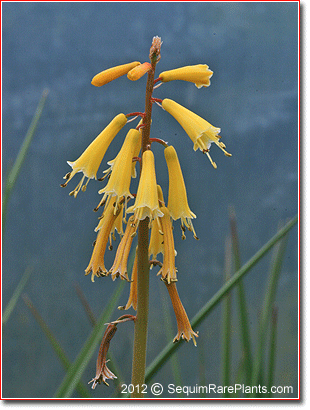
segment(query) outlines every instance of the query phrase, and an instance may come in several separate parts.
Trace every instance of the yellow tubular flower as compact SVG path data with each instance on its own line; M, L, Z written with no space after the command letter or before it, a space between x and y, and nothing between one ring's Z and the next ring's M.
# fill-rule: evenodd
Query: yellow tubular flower
M117 66L108 69L101 72L94 76L91 82L92 85L99 87L108 83L115 79L116 79L126 74L132 69L142 63L136 61L130 63Z
M147 216L151 221L163 215L159 207L156 179L155 168L154 155L151 150L146 150L142 156L142 170L139 183L135 204L127 209L127 213L134 212L134 224L137 228L140 220L144 220Z
M97 171L108 147L117 134L127 122L127 117L123 114L119 114L114 118L102 132L98 135L77 160L73 162L67 161L73 170L65 175L66 182L60 186L65 187L77 172L83 172L83 177L75 189L70 194L76 197L81 187L84 192L90 179L96 178ZM89 178L83 187L82 187L85 177Z
M144 63L139 65L129 71L127 75L128 79L132 81L135 81L139 79L152 68L151 64L147 62Z
M225 144L219 141L220 137L218 133L222 130L213 126L208 122L199 116L172 100L168 99L164 99L162 102L162 107L176 119L194 143L193 149L196 151L199 148L202 152L206 153L210 161L214 168L217 167L211 158L209 152L210 147L213 142L223 151L226 156L232 156L224 149L226 148Z
M111 201L116 197L117 206L122 197L125 197L125 204L127 204L127 197L133 198L129 190L131 180L132 160L136 151L137 151L137 147L140 147L141 141L141 136L139 131L134 129L130 129L127 135L120 151L117 156L113 162L111 175L107 184L103 189L99 190L99 194L105 193L100 203L104 202L108 196L112 197Z
M94 277L107 276L107 271L104 264L104 258L106 247L110 237L111 232L114 230L114 224L119 212L120 212L122 207L121 206L115 214L114 209L114 205L111 200L104 213L103 217L100 221L98 226L95 230L99 230L95 243L91 258L89 264L85 270L85 276L92 272L91 280L94 282Z
M133 156L133 158L138 157L141 149L142 139L142 132L140 128L139 130L139 141L135 146ZM114 159L107 162L108 166L109 164L111 166L106 170L102 172L105 174L103 178L101 178L101 180L105 179L111 172L116 160L118 155L114 158ZM137 175L136 170L136 161L132 161L131 176L132 178L136 178ZM142 123L142 119L139 123L139 124Z
M117 217L114 223L113 227L113 231L116 230L120 236L121 238L124 234L123 227L123 206Z
M134 262L132 270L131 280L130 287L130 292L129 297L127 303L124 307L120 307L117 309L123 310L127 310L131 307L135 310L137 310L137 268L138 260L137 251L137 247L136 249L136 253Z
M137 158L139 155L141 149L142 141L142 131L140 128L139 131L140 139L138 144L136 144L135 149L133 155L134 158ZM131 174L132 178L136 178L137 174L136 169L136 162L138 161L133 161L132 163Z
M163 234L161 224L161 217L158 221L158 223L154 223L152 226L149 245L149 257L153 259L157 259L156 258L159 253L164 253L163 236Z
M161 223L163 235L164 254L162 267L157 275L161 275L163 280L169 284L173 282L177 281L177 270L175 266L175 257L174 240L173 235L171 218L169 212L169 211L166 207L162 207L161 209L164 215L161 219Z
M165 202L164 201L162 189L160 185L157 185L158 199L160 207L163 206L165 206Z
M152 225L150 240L149 245L149 257L153 256L153 259L157 259L156 258L159 253L164 253L163 238L163 234L161 224L161 219L162 218L158 219L158 223ZM162 190L160 186L161 185L157 185L158 198L159 204L160 207L165 206ZM151 267L152 269L152 264Z
M212 77L213 73L206 64L197 64L199 65L187 66L163 72L159 76L162 82L167 82L173 80L182 80L190 82L195 83L196 87L200 89L202 87L208 87L210 84L210 78Z
M108 273L112 275L113 282L119 275L123 279L129 281L127 273L127 263L135 231L135 227L133 224L134 219L132 215L128 221L124 236L122 238L117 250L114 262L111 268Z
M168 146L170 147L165 148L164 153L168 169L169 177L169 186L168 203L167 207L169 210L171 216L174 220L181 219L181 223L182 227L185 225L189 230L193 232L195 238L197 238L191 219L197 217L190 209L188 203L186 189L182 173L177 154L173 146ZM181 228L183 229L183 239L185 239L184 230L186 228Z
M188 342L192 339L195 346L198 346L194 337L198 337L198 334L194 332L190 324L188 317L180 299L177 290L176 283L172 283L170 284L166 284L167 289L169 293L177 321L178 332L176 336L173 341L174 342L179 341L181 337Z

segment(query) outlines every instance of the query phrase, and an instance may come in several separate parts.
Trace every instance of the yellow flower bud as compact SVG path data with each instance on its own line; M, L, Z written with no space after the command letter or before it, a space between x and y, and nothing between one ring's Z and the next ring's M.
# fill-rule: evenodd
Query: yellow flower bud
M129 71L127 75L128 79L132 81L135 81L139 79L147 72L152 68L151 64L147 62L144 63L139 65Z
M133 68L141 64L140 63L140 62L135 61L130 63L117 66L108 69L101 72L94 76L91 82L92 85L99 87L108 83L115 79L116 79L126 74Z
M195 83L197 88L206 87L210 86L210 78L212 77L213 73L206 64L197 64L199 65L187 66L163 72L159 76L162 82L166 82L174 80L181 80L190 82Z

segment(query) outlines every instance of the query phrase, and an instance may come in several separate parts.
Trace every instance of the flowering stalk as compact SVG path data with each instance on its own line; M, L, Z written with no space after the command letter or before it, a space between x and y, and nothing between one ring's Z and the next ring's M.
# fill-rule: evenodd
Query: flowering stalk
M135 111L126 115L120 114L113 119L75 162L68 162L73 170L65 175L66 182L60 186L65 187L77 172L82 172L83 176L77 187L70 194L76 196L80 190L84 191L89 180L96 177L99 166L110 144L118 132L128 123L141 116L141 120L135 128L129 130L121 149L116 157L108 162L109 167L99 179L108 181L105 187L98 192L104 195L95 210L105 206L98 225L94 230L98 232L90 262L86 270L86 274L92 273L92 278L110 275L113 280L120 277L129 281L127 274L127 263L134 236L138 233L138 242L135 260L131 278L130 293L127 304L119 309L126 309L131 307L138 312L136 316L124 315L109 324L100 347L97 363L96 376L92 379L93 387L116 377L108 368L106 357L110 342L115 333L117 324L130 320L135 322L132 374L133 398L142 398L145 377L149 300L149 274L150 266L160 266L159 274L167 287L177 319L178 333L173 341L178 341L182 338L195 341L197 334L192 329L176 288L177 274L173 233L173 220L181 219L182 236L185 240L184 229L188 228L198 240L191 220L197 216L189 208L185 185L177 154L174 148L162 139L150 137L152 107L154 102L176 119L194 143L194 150L199 149L208 156L213 166L216 167L209 154L210 147L213 142L223 151L226 156L231 156L225 149L225 144L219 141L220 128L214 127L204 119L172 100L152 97L153 92L160 84L174 80L192 81L198 88L209 86L212 73L206 64L183 67L161 73L154 81L156 64L160 59L161 39L156 36L153 40L149 55L150 61L142 64L136 61L107 69L96 75L92 80L92 84L99 87L126 74L130 80L135 81L147 73L147 79L144 112ZM168 203L166 207L161 187L157 183L155 168L155 158L151 148L153 141L163 145L169 176L169 188ZM112 268L106 270L104 263L104 256L107 245L112 251L112 239L115 239L115 229L121 237ZM140 176L137 193L131 193L131 179L136 177L136 161L140 162ZM156 259L158 253L163 253L163 264ZM134 205L128 207L127 203L129 199L135 199ZM134 214L126 222L126 216L129 212ZM123 230L123 223L127 224L125 234ZM148 232L152 228L150 240ZM85 177L87 181L83 186Z
M138 264L137 287L137 313L135 322L134 339L133 359L132 374L132 383L135 387L134 391L131 397L136 398L143 397L142 388L145 378L146 354L147 332L149 304L149 260L148 255L149 233L149 219L148 217L140 221L138 232ZM152 67L148 72L146 88L145 107L145 115L143 119L142 138L142 153L148 149L150 145L150 132L152 108L152 97L154 81L155 67L160 58L160 51L161 41L159 37L154 37L150 52L150 59ZM141 169L143 166L143 161L141 161ZM140 388L135 388L138 384Z

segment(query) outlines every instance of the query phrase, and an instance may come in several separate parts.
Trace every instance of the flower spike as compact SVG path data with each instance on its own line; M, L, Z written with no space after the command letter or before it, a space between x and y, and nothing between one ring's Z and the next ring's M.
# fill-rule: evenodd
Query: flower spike
M132 69L137 66L141 63L136 61L130 63L117 66L108 69L101 72L94 76L91 82L91 84L97 87L100 87L126 74Z
M209 151L212 143L214 143L223 151L226 156L230 156L232 155L225 150L225 144L219 141L220 137L218 133L222 130L213 126L208 122L199 116L172 100L168 99L164 99L162 103L162 107L177 120L194 143L194 152L199 148L204 153L206 153L214 168L216 168L216 164L212 160L210 156Z
M162 72L159 76L159 78L162 82L166 82L174 80L182 80L190 82L195 83L196 87L200 89L202 87L206 87L210 86L210 78L212 77L213 73L206 64L197 64L199 65L187 66L176 69L171 70Z
M127 117L123 114L118 114L107 126L91 143L77 160L73 162L67 161L73 170L65 175L66 182L60 186L65 187L78 171L83 173L83 177L75 189L70 194L76 197L81 187L84 192L90 179L96 178L98 169L107 149L114 138L127 122ZM85 177L88 178L86 184L82 187Z

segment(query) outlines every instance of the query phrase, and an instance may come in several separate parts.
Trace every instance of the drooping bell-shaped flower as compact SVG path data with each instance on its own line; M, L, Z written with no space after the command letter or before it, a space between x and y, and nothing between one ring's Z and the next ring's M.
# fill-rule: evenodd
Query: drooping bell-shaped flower
M189 208L186 190L181 168L175 148L172 146L168 146L170 147L165 148L164 153L168 169L169 177L169 186L168 203L167 207L169 211L171 216L174 220L181 219L181 223L182 227L186 226L189 230L193 232L195 238L197 238L191 219L196 218L196 216ZM185 238L184 233L184 228L182 228L183 232L183 239Z
M104 334L99 350L96 366L96 375L88 384L92 383L92 389L95 389L97 385L103 383L108 386L107 379L113 379L118 378L108 368L106 364L108 362L107 355L111 339L112 339L118 327L114 324L110 323L107 328Z
M225 150L225 144L219 141L220 137L218 133L222 130L213 126L208 122L196 114L170 99L164 99L162 102L162 107L176 119L194 143L193 149L196 151L199 148L202 152L206 153L210 161L214 168L217 167L215 163L211 158L209 152L212 143L214 143L223 151L226 156L230 156L232 155Z
M127 197L133 198L129 190L130 186L132 169L132 160L135 154L141 145L141 135L139 131L135 129L130 129L120 150L117 156L113 162L111 174L108 183L103 189L99 190L99 194L105 194L100 202L100 203L104 202L107 197L111 197L111 200L116 200L117 206L119 202L124 196L125 200L125 204L127 204Z
M161 211L165 214L160 219L162 229L163 247L164 247L163 254L163 265L158 273L162 278L165 281L169 284L173 282L177 281L177 270L175 266L175 251L174 244L173 231L171 219L169 211L166 207L161 207Z
M139 65L135 67L128 72L127 76L129 80L134 81L138 80L152 68L152 66L150 63L146 62L144 63Z
M65 187L77 172L83 172L83 177L75 189L70 194L76 197L80 189L85 190L90 179L96 178L96 176L98 169L107 149L114 138L127 122L127 117L123 114L118 114L107 126L91 143L77 160L73 162L67 161L73 170L65 175L66 182L60 186ZM85 177L88 178L86 184L82 187Z
M128 300L125 306L118 307L118 309L123 310L127 310L131 307L135 310L137 310L137 273L138 269L137 268L138 263L137 246L136 248L136 252L133 266L132 271L130 287L130 292Z
M195 83L197 88L206 87L210 86L210 79L214 73L209 69L209 66L205 64L199 64L197 65L187 66L167 71L162 72L159 77L162 82L166 82L174 80L182 80L190 82Z
M133 160L132 163L131 172L131 176L132 178L136 178L137 174L136 169L136 163L141 149L142 137L142 131L140 127L139 129L140 139L139 143L136 144L135 147L134 151L133 156L136 160ZM112 171L112 170L117 158L117 156L112 160L108 161L107 163L110 167L104 171L102 172L105 174L103 178L100 179L103 180L107 177L109 176ZM141 120L138 125L142 124L142 120Z
M92 85L99 87L108 83L115 79L116 79L126 74L132 69L142 63L136 61L130 63L117 66L107 69L101 72L94 76L91 82Z
M130 251L135 231L135 227L133 224L134 219L132 215L128 220L126 229L124 234L118 246L114 262L111 268L108 273L111 274L113 281L120 275L121 279L129 281L127 270L127 264Z
M104 260L105 251L110 238L111 242L111 234L114 230L115 222L118 216L122 209L122 205L118 207L116 214L114 210L114 205L113 201L110 201L105 210L103 216L100 221L96 229L98 232L91 258L89 264L85 270L85 276L92 272L91 280L94 282L94 277L106 276L108 272L105 267Z
M194 337L198 337L198 334L194 332L191 326L187 315L179 296L175 281L169 284L165 283L171 299L177 322L178 332L176 336L173 341L174 342L179 341L181 337L188 342L192 339L195 346L198 346Z
M146 150L142 156L142 170L141 174L137 193L134 205L127 209L127 213L134 212L134 224L137 228L140 220L144 220L147 216L151 221L159 217L163 216L163 214L159 207L157 185L156 181L155 166L154 155L151 150Z
M159 218L157 223L152 225L151 233L150 237L149 246L149 257L153 256L153 259L157 259L156 258L159 253L164 253L163 238L163 234L161 224L161 218ZM165 205L162 190L160 186L161 185L157 185L157 188L159 204L160 208Z

